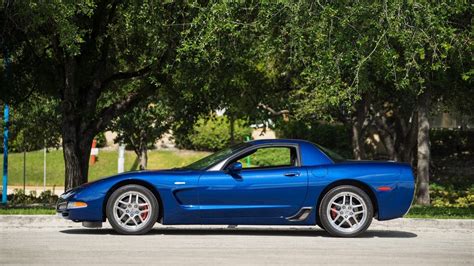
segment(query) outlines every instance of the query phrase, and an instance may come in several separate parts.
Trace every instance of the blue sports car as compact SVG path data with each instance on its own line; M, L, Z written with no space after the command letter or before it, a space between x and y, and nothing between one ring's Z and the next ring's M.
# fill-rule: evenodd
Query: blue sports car
M402 217L410 207L414 192L414 177L409 164L389 162L347 161L331 151L308 141L277 139L245 142L219 151L185 167L167 170L128 172L88 183L68 191L61 195L57 205L57 212L64 218L77 222L82 222L85 227L99 227L107 220L117 232L124 234L143 234L151 230L156 222L168 225L189 224L270 225L318 225L334 236L349 237L358 235L366 231L374 217L379 220L387 220Z

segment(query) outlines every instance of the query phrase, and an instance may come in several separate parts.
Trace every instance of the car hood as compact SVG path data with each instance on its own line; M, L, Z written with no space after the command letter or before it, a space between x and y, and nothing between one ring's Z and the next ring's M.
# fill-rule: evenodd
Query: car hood
M66 194L72 191L77 192L81 190L90 186L109 181L115 179L126 179L139 176L150 176L153 178L169 178L181 175L190 175L199 171L189 169L181 168L172 168L174 169L150 170L130 171L106 177L86 183L74 188L67 191L63 194Z
M129 177L146 176L150 176L159 178L163 178L170 177L178 175L187 175L198 172L199 171L189 169L181 168L174 168L172 169L150 170L131 171L118 174L114 175L95 181L91 182L92 183L103 180L107 179L116 178L120 178L125 179Z

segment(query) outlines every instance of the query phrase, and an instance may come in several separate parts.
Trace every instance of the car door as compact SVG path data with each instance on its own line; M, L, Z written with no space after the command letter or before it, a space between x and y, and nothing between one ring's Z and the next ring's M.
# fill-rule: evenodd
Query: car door
M289 217L297 213L306 197L308 178L306 169L302 168L299 152L297 145L261 145L242 152L231 159L227 163L220 171L209 171L202 174L199 180L199 194L200 213L202 218L257 217ZM241 162L244 168L236 173L227 172L226 167L235 162Z

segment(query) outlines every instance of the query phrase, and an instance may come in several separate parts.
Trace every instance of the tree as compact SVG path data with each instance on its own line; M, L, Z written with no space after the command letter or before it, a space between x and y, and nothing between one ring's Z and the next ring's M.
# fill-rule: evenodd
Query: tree
M460 64L472 70L472 48L467 45L471 37L472 26L470 19L470 8L468 4L461 3L453 4L444 3L428 4L414 3L406 6L395 4L386 6L388 22L388 36L387 49L397 56L396 63L387 62L387 71L394 83L402 90L409 90L416 97L417 127L418 125L417 152L417 203L423 205L430 205L429 189L430 163L429 114L437 107L437 103L450 96L461 88L466 87L465 71L455 67ZM470 59L463 63L463 57L470 54ZM452 68L462 71L452 74Z
M11 132L9 149L15 152L29 151L41 149L45 147L53 147L57 148L61 146L60 140L59 123L60 119L58 113L56 100L50 98L46 98L34 93L24 101L16 105L14 109L11 110L10 124L10 132Z
M176 123L175 132L189 130L200 115L219 109L226 109L231 120L244 116L257 120L283 113L291 113L293 118L310 121L319 120L337 121L351 128L354 158L362 159L370 154L363 141L375 131L381 138L390 159L417 163L418 197L420 204L429 204L429 113L441 104L452 104L453 94L458 99L472 94L472 7L466 3L428 3L387 1L368 3L349 1L307 1L188 3L177 2L143 3L107 1L51 4L7 1L3 8L2 55L12 58L11 78L0 83L3 101L19 100L33 90L57 100L60 108L61 128L66 166L66 188L86 182L91 140L94 135L106 128L112 120L151 95L170 101ZM128 86L138 78L153 86Z
M269 5L260 17L268 18L265 24L267 55L277 63L273 68L289 81L289 98L292 104L290 108L297 119L323 119L339 121L352 126L354 158L365 158L364 143L370 128L379 133L391 159L413 162L413 146L417 151L417 203L424 205L429 204L429 169L430 159L429 136L429 115L438 102L448 99L450 95L469 86L472 73L472 24L469 4L383 2L365 3L341 1L335 2L301 1L296 3L284 2Z
M178 70L174 79L177 86L185 87L195 86L201 88L203 93L199 96L193 95L194 101L207 107L199 110L209 109L205 116L217 109L225 110L230 129L230 143L234 142L234 137L235 122L240 118L257 122L268 119L267 111L272 109L269 105L284 102L281 87L277 78L267 67L273 63L265 55L265 46L261 45L261 36L265 36L261 27L265 19L259 15L267 8L266 4L247 2L220 2L212 5L209 12L200 14L192 21L197 31L193 31L191 36L184 41L179 52ZM189 98L189 94L185 94L181 99ZM193 103L189 103L185 108L189 108ZM193 129L188 128L188 132Z
M152 99L149 101L143 101L136 106L130 111L116 118L112 123L110 129L118 133L117 134L116 142L123 143L132 148L136 154L139 161L139 167L141 171L147 169L148 154L147 156L148 147L153 146L160 137L169 130L173 118L169 107L158 99Z
M154 87L131 87L123 86L135 79L147 79L158 88L162 84L169 84L170 72L181 38L185 38L185 31L190 28L189 23L197 13L207 11L199 5L176 2L154 2L94 1L74 2L36 3L25 1L6 1L2 11L3 15L0 19L3 26L2 39L3 51L9 51L8 55L3 52L2 57L9 56L12 60L11 76L6 83L2 74L1 92L15 92L2 94L5 101L18 98L34 90L58 100L61 119L60 125L65 166L65 186L67 190L88 181L88 163L92 141L95 135L105 129L115 117L126 112L142 100L155 92Z
M193 127L193 131L188 135L194 149L201 150L215 151L223 149L229 146L232 142L231 138L232 136L228 117L224 115L220 116L210 115L210 118L203 117L198 120ZM238 143L245 141L245 138L251 135L251 129L248 125L247 121L239 119L235 121L233 136Z

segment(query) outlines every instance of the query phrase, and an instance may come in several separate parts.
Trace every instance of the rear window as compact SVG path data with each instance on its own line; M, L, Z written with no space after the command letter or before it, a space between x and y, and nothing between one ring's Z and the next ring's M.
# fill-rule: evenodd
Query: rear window
M347 160L347 159L335 152L329 149L324 147L317 144L313 144L318 148L332 160L335 162L342 162Z

